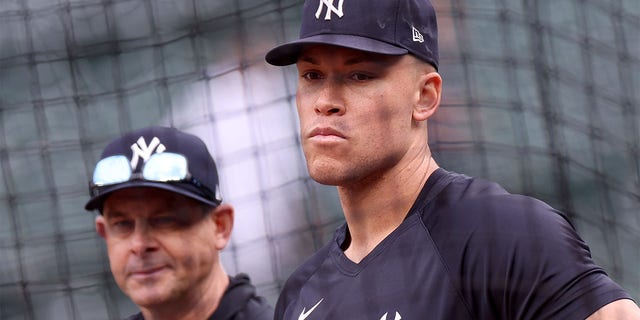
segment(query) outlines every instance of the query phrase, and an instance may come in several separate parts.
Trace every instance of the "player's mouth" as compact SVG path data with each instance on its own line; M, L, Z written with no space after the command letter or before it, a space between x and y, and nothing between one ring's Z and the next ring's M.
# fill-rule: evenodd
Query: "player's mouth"
M328 127L317 127L312 130L308 136L308 139L318 142L330 142L341 141L345 139L345 136L339 131L335 129Z
M158 266L160 267L156 267L140 269L132 270L129 274L130 277L138 279L146 279L151 278L157 276L168 268L164 267L166 266Z

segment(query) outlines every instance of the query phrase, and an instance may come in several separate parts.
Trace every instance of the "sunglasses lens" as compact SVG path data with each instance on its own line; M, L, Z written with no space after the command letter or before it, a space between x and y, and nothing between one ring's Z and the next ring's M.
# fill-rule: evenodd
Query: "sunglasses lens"
M93 184L96 186L101 186L125 182L129 180L131 176L131 171L128 159L124 156L113 156L102 159L97 164L93 176Z
M179 181L187 178L188 173L187 166L187 160L183 155L172 153L158 153L160 154L155 154L145 163L142 174L144 179L152 181Z

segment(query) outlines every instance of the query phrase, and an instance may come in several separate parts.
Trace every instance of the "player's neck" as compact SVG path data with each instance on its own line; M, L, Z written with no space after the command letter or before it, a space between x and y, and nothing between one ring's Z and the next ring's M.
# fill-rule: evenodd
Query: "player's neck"
M350 235L350 242L345 251L345 255L354 262L358 262L374 249L379 243L401 224L417 197L429 176L439 167L428 151L427 154L412 159L405 165L400 166L382 177L358 186L339 186L338 189L342 206L349 229Z

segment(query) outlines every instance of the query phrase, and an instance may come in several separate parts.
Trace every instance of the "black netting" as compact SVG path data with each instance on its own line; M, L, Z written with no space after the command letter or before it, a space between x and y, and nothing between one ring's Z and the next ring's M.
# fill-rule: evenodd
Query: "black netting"
M136 309L111 280L104 245L94 232L93 214L83 211L89 174L106 142L128 130L154 124L171 125L203 137L219 164L225 199L236 207L236 223L231 245L222 254L228 273L249 272L260 293L274 303L281 286L294 267L329 238L343 219L334 188L319 185L308 178L298 139L294 97L296 81L294 69L269 66L263 60L264 53L274 45L297 36L302 1L230 0L1 0L0 5L0 319L119 319ZM591 247L594 258L636 298L640 298L640 72L640 3L636 0L436 0L440 26L441 68L445 83L443 106L430 124L430 140L438 162L445 168L498 181L511 191L535 196L566 212Z

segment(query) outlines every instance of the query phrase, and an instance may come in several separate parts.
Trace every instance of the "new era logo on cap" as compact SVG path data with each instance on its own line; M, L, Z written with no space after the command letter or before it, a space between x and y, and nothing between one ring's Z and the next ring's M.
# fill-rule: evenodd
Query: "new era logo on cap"
M307 0L304 5L299 39L279 46L268 52L265 57L266 61L271 64L281 66L296 63L299 54L305 46L321 44L333 45L382 54L395 55L412 54L438 68L437 24L435 11L429 0Z
M412 26L412 38L414 42L418 42L422 43L424 42L424 38L422 34L419 31L419 30Z

